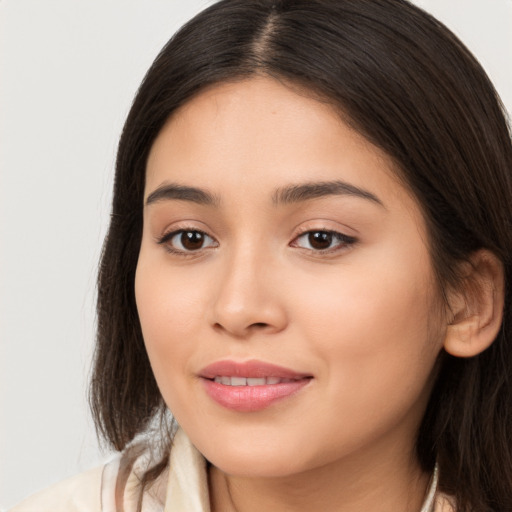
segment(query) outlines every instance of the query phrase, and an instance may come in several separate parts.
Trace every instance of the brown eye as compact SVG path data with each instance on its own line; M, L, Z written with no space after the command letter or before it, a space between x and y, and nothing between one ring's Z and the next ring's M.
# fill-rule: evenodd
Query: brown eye
M180 236L180 242L183 248L187 250L192 251L200 249L204 245L205 236L202 232L194 231L183 231Z
M159 242L159 244L165 245L170 252L177 253L188 253L211 247L216 247L217 243L212 238L202 231L196 230L178 230L164 236Z
M356 238L333 231L321 230L316 231L309 231L302 234L293 241L291 245L297 247L321 253L324 252L332 252L346 248L352 245L356 242Z
M310 232L308 235L308 242L311 248L319 250L324 250L330 248L333 238L333 234L329 232L320 231L318 232Z

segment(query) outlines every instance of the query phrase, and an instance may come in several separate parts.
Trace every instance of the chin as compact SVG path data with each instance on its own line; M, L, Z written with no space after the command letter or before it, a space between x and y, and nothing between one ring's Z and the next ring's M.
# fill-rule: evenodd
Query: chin
M224 455L214 460L209 460L212 464L223 472L229 475L244 478L280 478L285 477L302 472L303 468L302 469L295 459L291 465L289 456L285 458L276 456L268 458L257 453L253 457L241 456L234 454L228 458Z
M295 444L293 448L277 441L273 442L255 442L249 435L246 443L233 442L229 443L208 443L204 450L202 446L196 445L210 463L225 473L230 475L242 477L257 477L261 478L284 477L306 470L307 462L303 457L299 458L301 452Z

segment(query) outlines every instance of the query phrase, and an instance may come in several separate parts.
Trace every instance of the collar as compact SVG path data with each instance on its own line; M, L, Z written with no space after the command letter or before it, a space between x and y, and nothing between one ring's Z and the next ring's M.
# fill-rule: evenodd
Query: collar
M164 512L210 512L206 460L192 444L182 429L178 429L175 435L171 449L169 472Z

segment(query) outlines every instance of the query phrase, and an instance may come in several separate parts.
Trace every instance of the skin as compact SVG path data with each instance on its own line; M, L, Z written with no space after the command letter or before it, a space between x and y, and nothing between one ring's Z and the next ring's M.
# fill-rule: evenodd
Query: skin
M240 82L217 85L199 94L173 115L154 142L147 164L146 198L168 183L200 188L214 196L215 204L200 204L188 199L160 198L144 206L144 229L136 277L136 300L149 359L164 400L194 444L210 462L210 491L213 511L262 511L420 511L429 477L420 470L414 451L415 436L430 392L436 359L443 345L447 325L428 252L425 224L417 202L398 180L391 159L342 122L330 106L273 79L260 77ZM223 359L242 361L256 359L287 367L314 377L297 393L258 412L241 412L223 408L206 394L198 373L207 365ZM374 195L373 199L351 194L329 194L293 202L275 202L275 190L294 185L338 180ZM339 232L356 240L348 243L335 237L327 252L311 247L307 232ZM208 234L196 250L185 251L180 234L159 243L164 236L177 230L198 231Z

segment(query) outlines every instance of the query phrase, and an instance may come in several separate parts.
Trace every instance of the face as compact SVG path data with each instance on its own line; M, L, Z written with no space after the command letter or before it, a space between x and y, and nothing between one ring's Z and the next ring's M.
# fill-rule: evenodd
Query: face
M443 339L434 275L428 252L425 226L417 203L396 178L392 160L341 121L331 107L271 79L257 78L245 81L218 85L201 93L173 115L154 142L147 164L143 235L136 276L136 300L148 355L164 401L198 449L216 466L229 474L271 476L282 476L384 454L391 449L410 456L429 393L432 373Z

